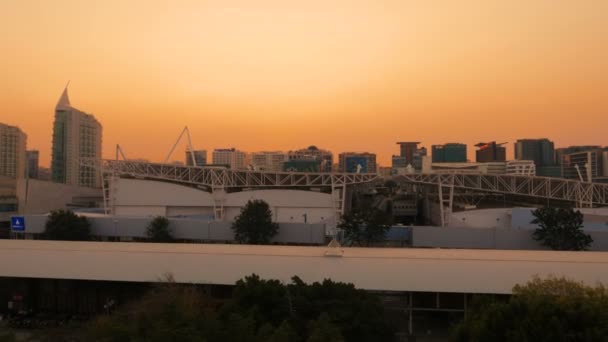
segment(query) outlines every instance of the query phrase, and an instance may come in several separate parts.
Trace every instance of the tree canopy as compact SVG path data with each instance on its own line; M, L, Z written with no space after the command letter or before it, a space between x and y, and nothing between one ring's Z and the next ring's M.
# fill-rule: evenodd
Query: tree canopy
M216 301L200 292L196 287L169 283L159 285L143 295L140 299L121 307L111 315L100 316L88 328L89 340L102 341L190 341L293 342L390 341L394 334L385 322L382 304L376 296L365 291L356 289L352 284L337 283L327 280L321 283L306 284L296 277L287 286L276 280L265 280L253 275L237 282L231 299L224 303Z
M80 241L86 241L91 240L91 233L90 224L86 218L87 217L79 216L68 210L57 210L51 212L48 218L45 226L45 230L43 235L44 239L51 240Z
M238 215L232 225L232 228L235 233L235 240L241 243L252 244L269 244L271 240L278 232L279 227L278 224L272 221L272 213L268 204L262 200L250 200L241 210L240 215Z
M157 216L149 223L146 230L146 234L150 242L172 242L173 240L172 232L169 226L169 220L165 217L161 216Z
M550 341L606 341L608 337L608 291L604 286L600 285L593 287L565 279L552 277L545 279L536 278L524 285L518 285L513 288L513 296L506 302L496 301L489 297L481 297L476 300L464 321L455 328L452 337L454 341L535 341L539 342Z
M344 238L352 244L355 244L361 246L369 246L371 243L384 241L386 234L390 228L390 216L379 209L374 208L360 211L353 211L343 216L341 222L337 225L344 233Z
M533 234L533 238L538 241L543 245L555 250L587 250L593 241L593 239L582 231L583 223L583 215L580 211L570 208L566 209L560 208L545 207L534 210L533 214L535 218L531 223L540 225Z

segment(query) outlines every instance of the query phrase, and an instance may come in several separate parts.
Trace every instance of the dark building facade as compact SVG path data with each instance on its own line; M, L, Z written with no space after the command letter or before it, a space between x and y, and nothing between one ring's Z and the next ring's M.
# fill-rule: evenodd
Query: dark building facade
M432 145L432 159L433 163L467 162L467 149L466 144L456 143L450 143L442 145Z
M427 156L427 149L423 147L418 148L419 142L397 142L398 145L400 145L400 153L399 158L394 158L398 156L393 156L393 161L394 167L401 167L401 165L411 165L414 169L418 170L422 170L422 157Z
M533 160L537 168L545 166L555 166L554 143L548 139L544 138L540 139L519 139L515 144L515 160Z
M494 141L490 142L484 143L479 143L475 145L478 149L476 151L476 162L487 162L506 161L506 148L503 146L505 143L498 144Z
M317 148L317 147L313 145L303 149L288 152L288 157L289 161L304 161L309 160L318 161L319 165L319 170L314 172L332 172L333 160L333 155L330 151ZM303 163L302 165L307 163Z
M39 178L39 151L35 150L26 151L27 168L27 172L28 178L37 179Z
M192 150L194 151L187 150L185 153L185 157L186 165L189 166L205 166L207 163L207 151L205 150ZM192 155L193 156L194 154L194 160L196 164L193 163Z
M354 173L377 173L376 155L373 153L363 152L365 153L350 152L347 152L339 154L339 172Z
M400 145L400 155L401 157L405 157L408 163L412 163L415 155L418 150L418 146L421 142L397 142L398 145Z

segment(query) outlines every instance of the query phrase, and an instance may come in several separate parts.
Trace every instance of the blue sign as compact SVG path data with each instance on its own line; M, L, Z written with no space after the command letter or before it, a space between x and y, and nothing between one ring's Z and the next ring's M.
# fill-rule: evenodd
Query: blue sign
M11 217L11 227L12 231L17 232L24 232L25 230L25 221L24 217L20 216L15 216Z

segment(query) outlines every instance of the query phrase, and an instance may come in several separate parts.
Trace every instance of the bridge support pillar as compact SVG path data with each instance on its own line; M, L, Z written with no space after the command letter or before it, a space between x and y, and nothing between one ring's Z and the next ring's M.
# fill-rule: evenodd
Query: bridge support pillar
M438 195L440 211L441 225L443 227L449 226L449 223L452 212L453 207L454 187L454 175L446 175L447 179L443 179L442 174L438 179ZM447 193L444 192L444 188L447 188Z
M334 210L334 214L335 218L333 223L328 225L327 228L326 234L333 236L335 238L337 231L337 226L345 212L345 197L346 187L343 185L336 185L332 187L332 202Z
M224 207L225 196L226 194L225 189L222 187L218 187L216 188L212 188L212 193L214 204L214 217L215 221L223 221L225 212Z

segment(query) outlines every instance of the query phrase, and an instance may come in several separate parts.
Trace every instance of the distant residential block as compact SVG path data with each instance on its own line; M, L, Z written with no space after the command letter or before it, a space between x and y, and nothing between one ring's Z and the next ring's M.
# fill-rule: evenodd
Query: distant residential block
M13 178L23 178L26 174L25 170L26 166L26 142L27 138L26 134L17 127L0 123L0 176L5 176Z

